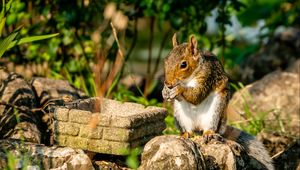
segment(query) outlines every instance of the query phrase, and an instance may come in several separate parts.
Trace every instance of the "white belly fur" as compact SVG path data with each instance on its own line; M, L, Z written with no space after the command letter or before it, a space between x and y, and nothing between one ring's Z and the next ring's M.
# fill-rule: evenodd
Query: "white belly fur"
M211 92L207 98L201 103L199 105L195 105L191 104L184 100L179 101L175 99L174 104L174 115L182 128L186 131L191 132L197 130L208 130L212 128L214 124L213 121L217 121L212 119L216 116L217 112L217 108L220 103L220 96L215 92Z

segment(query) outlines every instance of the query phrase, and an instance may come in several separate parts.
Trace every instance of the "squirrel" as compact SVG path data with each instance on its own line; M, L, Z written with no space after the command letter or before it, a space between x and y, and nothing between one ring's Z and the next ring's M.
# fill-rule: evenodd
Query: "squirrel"
M257 160L263 165L265 169L273 170L274 169L271 158L261 142L255 139L255 137L231 126L227 125L227 116L226 112L228 103L230 99L229 79L223 68L222 64L213 53L197 49L197 41L194 35L190 36L188 43L177 44L176 32L172 38L173 48L164 61L164 66L165 76L164 87L162 91L163 98L169 101L173 100L175 124L184 137L191 137L193 133L202 132L203 139L206 142L212 139L222 140L224 138L239 143L246 152Z

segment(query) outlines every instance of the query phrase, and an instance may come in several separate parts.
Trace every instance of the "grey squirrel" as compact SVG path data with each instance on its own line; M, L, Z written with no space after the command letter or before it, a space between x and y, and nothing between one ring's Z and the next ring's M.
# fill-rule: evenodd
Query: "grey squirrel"
M273 170L272 161L262 143L256 140L255 137L248 134L236 128L227 125L226 109L230 98L229 81L227 76L221 64L215 55L209 52L198 50L196 38L192 35L187 43L178 44L175 33L172 40L173 44L173 48L164 61L165 80L162 94L164 99L169 100L174 100L174 110L175 124L181 132L184 137L191 137L194 132L202 132L203 137L207 142L213 138L218 139L223 138L234 141L240 144L247 153L258 161L267 169Z

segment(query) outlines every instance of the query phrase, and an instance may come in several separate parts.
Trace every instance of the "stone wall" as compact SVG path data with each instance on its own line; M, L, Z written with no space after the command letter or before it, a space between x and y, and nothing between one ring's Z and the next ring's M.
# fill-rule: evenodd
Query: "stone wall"
M157 107L145 107L139 104L126 102L124 103L108 99L91 98L83 100L79 100L64 107L56 107L54 115L55 120L54 122L55 140L58 145L64 146L68 146L101 153L120 155L124 155L124 149L127 149L144 145L148 141L154 137L161 134L165 127L164 119L166 116L166 109Z

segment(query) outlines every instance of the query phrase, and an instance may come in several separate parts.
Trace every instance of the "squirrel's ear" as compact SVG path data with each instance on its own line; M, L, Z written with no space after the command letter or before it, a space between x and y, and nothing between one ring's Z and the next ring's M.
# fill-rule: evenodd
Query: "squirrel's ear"
M177 36L175 32L172 38L173 48L177 47L178 45Z
M193 55L197 53L197 47L198 49L197 45L197 41L194 35L193 34L190 38L189 43L189 49Z

